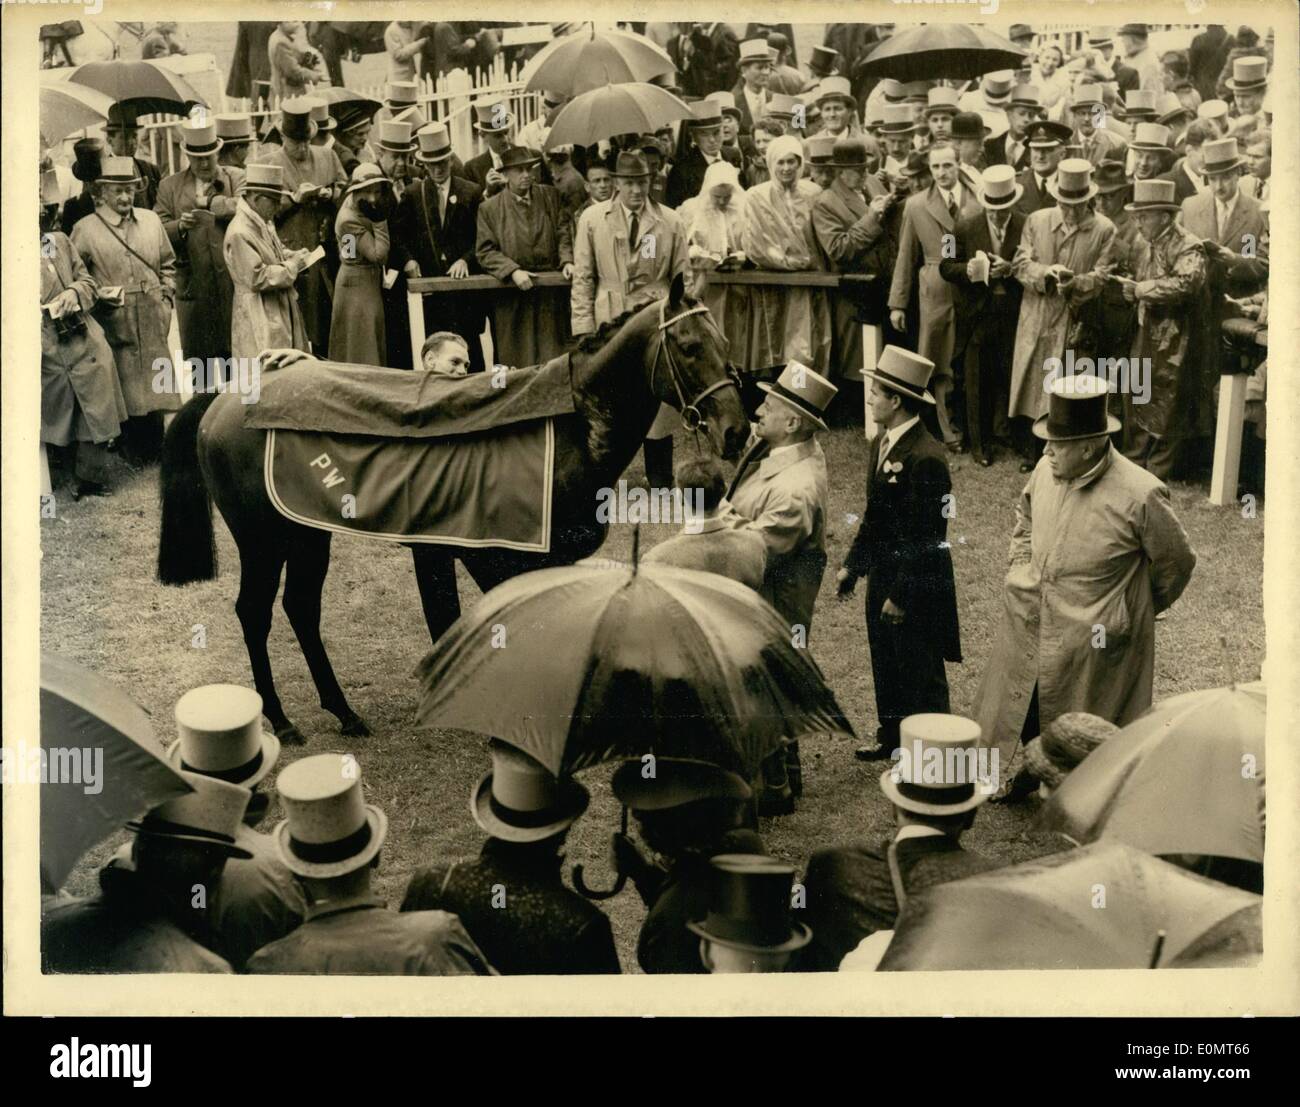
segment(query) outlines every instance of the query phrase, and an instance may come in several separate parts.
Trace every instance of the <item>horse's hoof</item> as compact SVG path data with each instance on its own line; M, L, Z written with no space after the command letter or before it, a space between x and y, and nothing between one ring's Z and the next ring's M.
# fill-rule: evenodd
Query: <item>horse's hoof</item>
M305 737L295 725L290 723L273 731L282 746L303 746L306 742Z
M363 719L355 713L351 713L340 719L341 731L342 735L348 737L367 737L371 735L371 731Z

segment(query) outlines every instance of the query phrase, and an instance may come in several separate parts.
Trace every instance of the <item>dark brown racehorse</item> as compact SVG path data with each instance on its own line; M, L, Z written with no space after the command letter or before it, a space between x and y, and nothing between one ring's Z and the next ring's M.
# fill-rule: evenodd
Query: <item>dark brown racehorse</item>
M614 487L648 432L661 400L681 411L684 424L706 438L715 452L728 460L738 456L748 432L735 369L728 363L726 341L703 306L685 295L680 276L666 299L649 304L584 341L570 358L575 413L556 418L551 553L544 555L502 550L413 543L412 553L425 619L434 642L460 613L453 561L458 558L484 592L520 572L574 561L596 552L608 529L597 520L598 489ZM274 685L267 644L282 569L285 575L283 607L303 651L324 708L338 718L345 736L367 735L368 727L349 705L326 654L320 631L322 591L329 564L331 532L294 523L274 509L263 484L264 431L244 426L241 397L231 392L196 396L175 416L164 441L161 488L162 510L158 573L161 582L176 585L211 579L217 574L210 494L239 547L241 576L236 608L265 715L283 742L300 743L304 738L286 717Z

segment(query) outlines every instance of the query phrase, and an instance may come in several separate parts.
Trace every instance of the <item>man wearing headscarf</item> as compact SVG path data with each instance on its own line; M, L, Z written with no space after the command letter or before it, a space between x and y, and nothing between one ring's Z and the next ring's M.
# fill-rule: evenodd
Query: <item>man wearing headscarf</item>
M821 190L803 176L803 143L791 134L774 139L765 152L770 180L747 191L745 233L741 244L748 260L763 269L795 272L821 269L811 219L813 201ZM753 322L750 346L750 366L760 369L796 361L825 372L830 362L831 328L830 313L824 292L813 288L755 286L751 291Z

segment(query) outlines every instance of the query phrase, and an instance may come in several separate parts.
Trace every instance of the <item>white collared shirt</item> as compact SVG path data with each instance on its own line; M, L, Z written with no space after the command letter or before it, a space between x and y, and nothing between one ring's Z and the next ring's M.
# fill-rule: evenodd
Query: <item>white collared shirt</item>
M762 88L755 93L745 86L744 93L750 109L752 123L758 122L762 117L767 103Z
M878 468L882 466L889 453L901 438L905 434L919 421L919 416L915 415L904 422L884 432L884 439L878 459Z
M945 190L937 185L945 207L955 206L960 214L961 206L961 185L960 181L950 190Z

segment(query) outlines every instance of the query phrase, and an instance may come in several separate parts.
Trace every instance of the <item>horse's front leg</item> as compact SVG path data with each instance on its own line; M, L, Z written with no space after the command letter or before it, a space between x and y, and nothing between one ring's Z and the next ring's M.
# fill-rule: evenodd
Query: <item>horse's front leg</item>
M455 570L455 559L446 547L430 543L411 543L410 548L423 611L431 640L434 644L461 614Z

